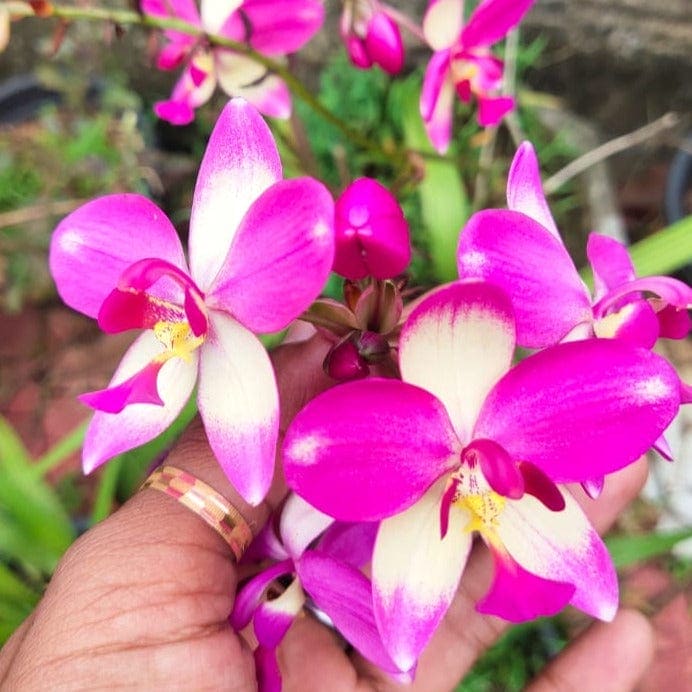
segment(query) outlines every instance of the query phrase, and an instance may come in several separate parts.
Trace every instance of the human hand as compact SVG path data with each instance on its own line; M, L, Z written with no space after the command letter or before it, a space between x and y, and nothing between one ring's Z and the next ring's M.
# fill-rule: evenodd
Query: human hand
M121 509L79 539L63 558L41 603L0 653L0 688L9 690L138 689L256 689L256 674L250 649L228 624L239 576L226 543L193 513L160 492L140 492ZM651 632L645 619L635 612L622 611L611 625L596 624L559 656L534 683L533 692L555 689L631 690L645 669L652 654ZM450 690L507 625L503 621L476 613L474 605L490 583L491 559L481 547L471 557L456 598L421 660L411 690ZM297 620L284 639L277 653L286 690L380 690L395 689L399 686L356 654L346 653L332 631L308 616ZM282 430L309 398L330 385L319 366L329 345L316 337L305 343L282 347L273 354L282 401ZM193 427L171 453L168 461L207 482L237 507L257 533L285 491L279 474L269 498L255 509L244 503L228 482L206 444L201 426ZM585 510L596 527L605 530L640 489L646 473L642 462L608 478L602 498L595 502L584 499Z

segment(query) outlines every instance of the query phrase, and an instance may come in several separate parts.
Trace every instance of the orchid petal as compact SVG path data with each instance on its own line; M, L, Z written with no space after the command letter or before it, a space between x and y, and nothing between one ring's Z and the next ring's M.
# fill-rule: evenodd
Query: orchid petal
M305 594L298 580L294 580L281 595L274 599L260 603L254 615L253 622L254 631L260 645L267 648L276 648L279 644L305 603Z
M650 276L632 280L613 289L593 306L594 314L602 314L610 307L626 296L640 292L651 292L666 303L679 309L692 309L692 288L683 282L668 276Z
M62 299L71 307L91 317L96 317L103 302L117 284L120 276L127 267L141 259L155 257L162 258L186 272L186 264L181 243L172 224L161 210L145 197L133 194L118 194L99 198L83 205L63 219L54 232L51 241L49 262L50 270ZM157 294L162 298L178 296L179 292L167 293Z
M333 558L356 567L361 567L371 561L378 526L377 522L364 522L354 523L334 522L325 532L318 542L319 551L329 555Z
M371 583L359 570L318 551L307 551L300 560L297 566L299 577L304 588L310 595L318 608L328 615L339 632L367 659L385 671L398 672L398 668L387 653L382 643L377 627L373 611Z
M282 688L282 681L276 655L275 649L270 649L260 646L254 650L253 654L257 675L258 692L281 692Z
M334 522L333 518L317 510L296 494L291 494L286 501L282 510L279 527L279 533L283 543L293 558L299 557L312 542Z
M321 27L324 21L324 4L318 0L283 0L279 3L274 0L246 0L242 4L242 12L250 28L249 35L249 43L253 49L267 56L285 55L301 49Z
M442 76L442 81L436 94L436 99L432 104L432 110L428 118L424 118L424 125L429 139L435 149L441 154L445 154L451 141L452 133L453 110L455 95L455 88L450 71L448 67ZM424 106L424 92L421 92L421 110ZM435 54L428 65L430 69L435 57L440 54ZM428 71L424 79L428 78Z
M492 440L476 439L462 452L462 459L473 468L478 462L482 473L492 490L504 497L519 499L525 493L525 483L523 475L506 450Z
M322 184L310 178L299 178L276 183L266 190L249 209L241 223L225 262L209 290L207 301L210 307L232 313L237 320L256 333L278 331L303 312L319 294L327 279L333 262L334 250L333 218L334 214L332 198Z
M243 556L242 561L245 564L259 563L267 559L275 561L283 561L290 557L288 553L278 537L273 522L268 522L259 532L252 541Z
M200 6L202 24L205 30L210 33L218 33L231 15L244 4L244 0L201 0L201 8Z
M461 232L457 257L460 278L476 278L483 279L500 287L509 295L516 315L518 345L530 348L540 348L557 343L577 324L591 321L592 317L589 294L563 244L532 218L518 212L499 210L485 210L473 215Z
M394 75L402 70L405 58L404 47L400 31L395 22L383 12L375 12L368 25L365 37L365 46L368 54L377 65L390 75Z
M367 52L363 39L348 33L341 33L350 61L353 65L361 69L367 69L373 66L373 61Z
M678 409L680 400L679 380L674 370L663 358L643 349L635 349L614 340L592 339L558 345L526 358L503 377L491 391L482 408L473 436L491 439L504 447L514 459L532 462L556 482L580 481L613 472L637 459L651 446L671 421Z
M463 3L458 0L437 0L430 2L424 16L422 26L424 37L432 49L436 51L451 47L458 40L463 24Z
M597 499L602 493L605 482L605 477L601 476L582 481L581 485L585 493L592 499Z
M571 584L545 579L532 574L524 569L508 555L491 547L495 564L495 572L492 584L488 592L476 605L476 609L479 613L500 617L508 621L518 623L536 618L555 615L567 605L575 592L575 587Z
M515 343L515 336L512 307L506 295L496 287L482 282L467 281L453 283L437 290L419 304L409 317L402 330L399 345L399 363L403 379L432 393L444 404L460 440L468 442L479 411L488 392L511 364Z
M195 115L194 108L186 101L172 99L165 101L159 101L154 104L153 110L157 117L175 126L182 126L187 125L193 122Z
M480 126L485 127L491 127L497 125L507 113L511 112L515 106L515 101L513 97L507 96L488 96L484 94L477 94L478 106L477 118Z
M434 53L427 65L423 81L420 99L420 113L423 120L427 122L433 117L437 104L441 97L441 92L444 87L454 89L451 82L450 63L450 50L442 50Z
M344 521L372 521L396 513L413 504L438 477L458 464L459 445L443 405L426 391L396 380L371 378L342 384L317 396L295 417L286 434L283 449L284 471L288 485L320 510Z
M198 399L199 409L211 448L228 478L245 500L254 505L258 504L267 493L273 476L275 449L278 436L278 394L272 365L264 348L254 335L231 318L214 311L210 311L210 330L201 349Z
M667 305L656 313L659 323L659 336L666 338L681 339L686 338L692 327L692 321L688 312L686 309L680 309L670 305Z
M464 47L489 46L505 37L508 32L518 24L534 3L534 0L482 0L470 16L461 33L460 41Z
M575 591L570 601L572 605L597 618L608 621L614 617L618 603L618 584L615 569L605 546L574 498L566 494L566 508L559 512L554 512L548 509L536 499L528 495L518 501L508 500L500 518L498 533L505 548L516 562L528 572L545 579L574 585Z
M533 145L526 140L518 148L511 165L508 176L507 185L507 203L510 210L523 213L539 223L561 242L560 235L543 192L538 161Z
M446 478L439 481L415 504L404 512L385 520L380 524L373 556L373 595L376 619L386 649L402 671L412 668L445 614L454 596L472 544L471 534L463 529L468 522L468 514L454 505L450 508L449 529L445 537L441 540L439 508Z
M235 598L233 610L230 616L230 622L233 628L239 631L245 628L250 622L256 610L270 585L281 576L293 573L294 565L292 560L284 560L267 568L246 582L239 590Z
M83 449L83 469L87 474L119 453L132 449L152 440L172 424L189 398L195 384L197 373L197 353L192 352L189 362L179 358L172 358L165 363L158 374L157 383L158 392L163 404L135 403L127 406L119 413L97 412L92 419L86 433ZM141 334L125 354L109 385L109 389L127 380L141 370L162 353L162 346L151 331Z
M248 103L234 98L223 110L210 137L201 165L195 189L190 222L190 262L193 276L202 291L206 290L220 269L242 218L257 197L281 177L281 165L271 133L260 115Z
M290 92L286 83L275 74L269 74L256 84L238 88L234 93L244 98L265 116L284 120L290 117L292 110L292 104Z
M593 326L595 335L600 338L616 338L632 345L649 349L653 347L659 335L659 320L654 310L648 301L634 298L634 301L626 304L616 312L612 312L602 317L595 319Z
M636 278L634 266L624 245L612 238L596 233L590 233L587 242L586 254L593 270L595 290L594 298L599 301L609 290Z

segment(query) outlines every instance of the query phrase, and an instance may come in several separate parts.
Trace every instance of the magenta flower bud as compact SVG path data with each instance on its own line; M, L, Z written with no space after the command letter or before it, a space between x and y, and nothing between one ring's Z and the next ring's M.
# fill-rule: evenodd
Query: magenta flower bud
M358 353L369 362L374 362L380 360L388 355L390 348L388 340L382 335L372 331L365 331L361 333L356 341L356 345Z
M346 340L334 346L330 351L324 360L323 367L326 373L335 380L342 381L346 381L360 379L365 377L369 374L369 370L367 362L360 354L355 344L350 340Z
M361 69L369 69L374 63L386 72L393 75L401 71L404 63L405 53L400 31L397 25L376 0L352 0L346 3L341 18L340 33L352 64Z
M355 280L370 276L381 279L394 277L406 268L410 260L411 250L408 224L394 195L378 182L368 178L360 178L348 186L336 203L335 212L336 245L334 271L349 279Z

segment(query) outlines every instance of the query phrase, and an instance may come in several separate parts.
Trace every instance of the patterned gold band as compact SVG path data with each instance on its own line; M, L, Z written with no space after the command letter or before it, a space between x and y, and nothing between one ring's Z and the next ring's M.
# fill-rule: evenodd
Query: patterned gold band
M253 539L250 527L235 507L211 487L191 474L176 467L165 465L155 470L144 482L140 489L152 488L161 491L177 500L196 514L221 535L230 547L238 562Z

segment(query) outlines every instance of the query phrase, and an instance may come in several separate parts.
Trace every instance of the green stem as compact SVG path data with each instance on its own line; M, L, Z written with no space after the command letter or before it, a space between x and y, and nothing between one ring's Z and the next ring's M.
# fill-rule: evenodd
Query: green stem
M123 456L118 456L111 460L102 470L90 518L91 526L108 517L111 511L116 492L119 475L123 464Z
M155 17L128 10L122 10L103 8L54 5L51 16L66 20L74 20L79 19L109 21L121 25L133 25L165 30L172 29L196 37L204 38L212 45L230 49L251 58L284 80L293 94L299 98L324 119L333 125L345 136L360 147L386 160L400 164L406 161L406 152L399 150L392 152L388 151L378 142L363 135L322 104L310 91L304 83L299 79L283 64L256 51L246 44L215 34L209 34L199 27L176 18Z
M60 440L34 463L31 467L32 472L37 476L44 476L61 463L71 454L79 450L82 445L87 426L86 421L77 426L76 428Z

